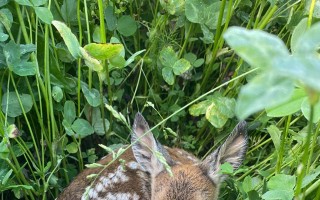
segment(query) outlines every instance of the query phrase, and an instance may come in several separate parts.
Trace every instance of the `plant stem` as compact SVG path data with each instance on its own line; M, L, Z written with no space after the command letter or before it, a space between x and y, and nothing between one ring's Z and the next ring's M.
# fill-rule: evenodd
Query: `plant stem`
M310 103L310 113L308 130L307 135L304 146L304 151L302 157L302 161L299 167L298 166L298 174L296 188L295 195L296 197L300 196L302 188L302 181L307 172L308 167L309 169L308 165L307 167L309 155L308 157L309 149L309 147L312 134L313 124L314 107L314 103ZM301 171L299 173L299 168L300 166L301 167Z
M310 28L312 23L314 9L315 7L316 0L311 0L310 9L309 10L308 23L307 24L308 28Z
M280 173L281 168L284 154L285 146L286 145L287 137L289 130L291 120L291 116L290 114L287 118L286 125L285 129L281 136L282 136L280 142L281 140L281 142L278 154L278 159L275 171L276 174Z

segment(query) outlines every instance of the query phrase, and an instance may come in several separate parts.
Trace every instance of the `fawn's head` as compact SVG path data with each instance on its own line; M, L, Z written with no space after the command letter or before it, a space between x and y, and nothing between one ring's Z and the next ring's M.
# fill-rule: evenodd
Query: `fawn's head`
M246 123L243 121L238 124L224 143L202 161L194 164L182 164L171 158L166 149L154 138L152 133L147 131L150 131L148 124L140 113L138 113L135 118L133 126L132 141L133 145L132 147L134 156L144 171L145 171L151 175L151 200L210 200L217 199L220 184L227 176L219 173L220 167L223 163L227 162L231 164L234 169L237 169L240 165L245 156L247 146ZM159 159L158 152L161 153L171 168L173 176L170 176L164 165Z

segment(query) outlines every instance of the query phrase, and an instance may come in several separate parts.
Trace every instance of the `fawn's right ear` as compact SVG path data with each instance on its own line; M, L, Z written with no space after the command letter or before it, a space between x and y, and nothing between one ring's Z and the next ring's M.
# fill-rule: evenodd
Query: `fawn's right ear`
M246 153L247 147L246 121L243 121L238 123L232 132L223 144L219 147L204 160L201 165L207 172L208 176L210 177L212 181L218 184L226 178L226 176L219 173L221 165L227 162L231 164L234 170L238 169L242 162Z
M132 126L133 132L131 138L132 147L133 153L136 159L143 169L151 174L155 176L159 173L165 169L163 165L159 160L155 154L155 151L160 152L164 157L169 165L172 161L167 151L162 147L160 143L157 142L153 136L152 132L151 132L148 124L144 118L141 113L137 113L135 117L133 127Z

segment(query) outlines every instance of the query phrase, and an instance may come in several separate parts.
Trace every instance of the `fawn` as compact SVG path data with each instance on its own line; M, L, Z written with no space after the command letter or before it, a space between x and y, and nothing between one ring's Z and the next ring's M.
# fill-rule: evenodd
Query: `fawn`
M247 147L246 122L241 122L237 125L224 143L202 161L198 160L195 156L177 148L170 148L163 146L155 139L150 131L148 124L141 114L137 113L134 120L132 136L131 138L132 148L121 155L125 163L117 161L108 166L104 171L102 171L90 189L85 190L92 182L85 177L91 174L98 174L102 168L89 168L80 173L68 187L63 192L57 200L87 199L100 200L167 200L214 200L218 198L219 188L220 184L227 176L219 173L221 163L229 162L235 170L239 167L245 155ZM159 156L155 155L160 152L162 154L171 169L173 176L170 176L163 163L159 161ZM98 163L102 164L106 164L112 160L112 155L101 159Z

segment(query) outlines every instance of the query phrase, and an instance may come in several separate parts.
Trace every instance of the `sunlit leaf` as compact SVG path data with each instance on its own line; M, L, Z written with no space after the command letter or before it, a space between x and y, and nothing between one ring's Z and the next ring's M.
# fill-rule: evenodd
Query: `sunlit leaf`
M183 59L180 59L174 63L174 65L172 67L173 71L175 75L180 75L182 74L191 68L191 66L190 62L185 59L181 58Z
M269 68L273 66L276 67L281 67L280 63L274 63L275 58L280 57L288 57L289 53L287 48L281 39L275 36L260 30L248 30L244 28L238 27L231 27L225 32L224 37L227 43L234 49L236 53L253 67L258 67Z
M92 57L99 60L108 59L118 56L123 49L124 48L122 44L117 44L109 43L103 44L91 43L87 45L84 48Z
M310 105L309 100L306 96L303 101L301 107L302 112L306 119L310 120ZM312 122L315 123L319 122L320 118L320 99L314 106L313 118Z
M74 154L72 153L77 153L78 151L78 145L74 142L71 143L66 146L66 150L68 151L68 153Z
M281 117L290 115L300 110L301 109L301 105L306 95L305 91L302 89L295 89L292 96L289 100L282 103L274 107L266 109L267 115L270 117Z
M224 97L215 97L217 98L213 99L212 103L208 108L206 112L206 118L214 127L219 128L223 127L225 123L226 123L228 119L233 117L234 116L235 104L235 100Z
M38 18L39 17L44 23L48 24L52 24L51 23L53 20L53 16L51 12L48 8L44 7L33 7Z
M67 27L64 23L54 20L53 19L52 23L56 28L59 32L72 56L77 59L78 58L82 57L81 56L80 46L78 41L76 37L71 31L69 27Z
M263 109L272 107L280 104L286 101L290 98L293 92L294 86L292 81L288 79L284 79L283 77L277 76L272 73L264 73L266 74L261 74L257 76L250 82L246 85L241 88L238 99L236 107L236 114L240 119L244 119L250 115L254 113Z
M163 66L164 65L166 67L172 67L178 60L177 56L175 52L171 46L170 46L163 48L160 52L159 59Z

